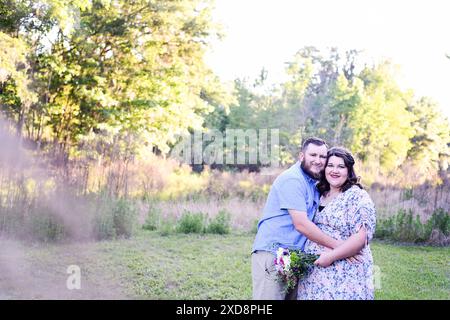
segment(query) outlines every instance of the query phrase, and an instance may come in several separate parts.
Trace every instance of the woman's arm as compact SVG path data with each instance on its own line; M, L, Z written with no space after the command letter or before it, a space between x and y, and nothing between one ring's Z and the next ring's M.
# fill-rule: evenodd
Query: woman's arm
M363 225L359 230L359 231L351 236L346 240L341 245L330 251L323 252L320 257L316 260L314 264L323 267L327 267L333 263L334 261L354 256L357 254L365 247L367 238L367 233L366 229Z

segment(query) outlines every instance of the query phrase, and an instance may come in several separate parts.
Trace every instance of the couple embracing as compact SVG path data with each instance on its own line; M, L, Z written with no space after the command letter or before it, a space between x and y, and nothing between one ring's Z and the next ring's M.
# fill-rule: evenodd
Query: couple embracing
M355 161L350 152L343 148L335 147L330 149L322 139L312 137L305 140L299 154L299 161L276 178L270 190L252 249L252 265L253 299L260 300L309 300L313 299L324 300L374 300L374 291L372 275L373 261L369 243L375 230L376 217L374 205L368 194L359 183L354 170ZM297 249L320 256L315 262L309 273L301 279L293 290L286 292L283 285L276 280L275 257L278 247Z

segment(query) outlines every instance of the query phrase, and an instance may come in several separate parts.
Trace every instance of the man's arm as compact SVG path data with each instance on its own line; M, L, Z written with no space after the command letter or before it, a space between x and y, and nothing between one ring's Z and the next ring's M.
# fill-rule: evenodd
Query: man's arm
M343 241L337 240L327 235L318 228L313 222L308 219L306 212L299 211L291 209L288 209L288 211L291 216L295 229L306 236L309 240L319 244L326 247L333 249L339 246Z
M343 244L331 251L325 252L322 253L318 260L315 261L315 264L323 267L327 267L335 261L353 256L360 252L366 244L367 231L363 226L357 233L353 235L343 242Z

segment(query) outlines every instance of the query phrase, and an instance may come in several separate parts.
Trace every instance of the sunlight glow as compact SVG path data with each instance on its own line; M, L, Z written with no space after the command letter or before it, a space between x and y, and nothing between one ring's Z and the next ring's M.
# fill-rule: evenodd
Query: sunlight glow
M301 47L311 45L321 48L335 46L341 49L354 49L363 50L369 62L378 61L384 58L388 58L401 67L398 81L403 88L412 88L418 96L430 96L439 103L447 116L450 117L450 59L445 56L450 53L450 19L448 19L448 0L398 0L394 1L386 0L317 0L313 1L295 0L216 0L215 20L224 25L225 37L222 41L214 43L206 58L212 69L225 81L246 77L252 80L258 75L263 67L269 71L268 81L275 83L282 81L284 76L284 64L291 59Z

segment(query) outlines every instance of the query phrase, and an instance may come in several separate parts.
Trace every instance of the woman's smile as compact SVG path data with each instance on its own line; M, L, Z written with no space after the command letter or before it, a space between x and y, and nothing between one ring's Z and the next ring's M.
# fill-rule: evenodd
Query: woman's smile
M325 169L325 175L331 187L335 188L339 188L344 184L347 179L348 175L348 171L342 158L334 156L332 156L328 159L328 163Z

